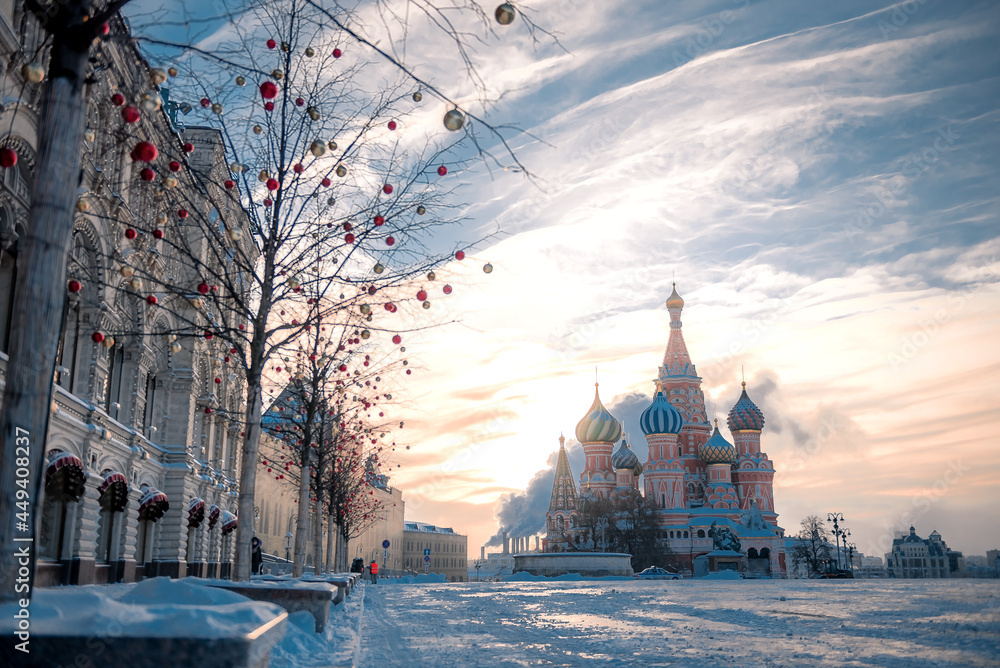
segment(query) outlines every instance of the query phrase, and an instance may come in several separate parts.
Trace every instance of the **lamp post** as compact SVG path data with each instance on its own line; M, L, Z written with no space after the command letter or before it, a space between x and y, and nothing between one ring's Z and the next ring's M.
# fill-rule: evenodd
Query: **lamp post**
M843 534L838 523L845 519L843 514L838 512L828 513L827 521L832 523L833 525L837 548L837 569L839 570L841 566L840 545L840 536Z
M600 530L601 534L601 547L602 553L605 549L605 531L609 524L607 517L600 517L596 523L596 528Z
M475 559L474 562L474 566L476 570L477 574L476 582L481 581L480 574L480 570L484 563L482 559Z
M850 569L853 575L853 553L856 549L856 544L852 543L845 543L845 547L847 548L848 552Z
M284 539L284 546L286 554L286 562L290 562L290 552L292 545L292 541L293 537L291 531L288 531Z

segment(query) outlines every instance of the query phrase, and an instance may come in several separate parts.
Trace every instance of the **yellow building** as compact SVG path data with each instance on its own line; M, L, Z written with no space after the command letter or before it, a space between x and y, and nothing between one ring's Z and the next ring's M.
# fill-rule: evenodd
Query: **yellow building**
M403 568L408 571L419 573L425 572L443 574L451 582L465 582L468 578L467 551L467 536L456 533L450 528L439 527L419 522L405 522L403 534ZM424 556L429 556L431 560L425 561Z
M389 486L387 477L380 476L378 482L372 486L372 490L381 507L379 513L380 517L367 527L357 536L350 539L348 544L347 561L347 568L357 556L363 559L366 567L374 560L379 564L379 573L383 576L391 576L402 569L403 556L400 550L404 540L404 503L400 489ZM390 547L386 550L382 545L385 540L389 541Z

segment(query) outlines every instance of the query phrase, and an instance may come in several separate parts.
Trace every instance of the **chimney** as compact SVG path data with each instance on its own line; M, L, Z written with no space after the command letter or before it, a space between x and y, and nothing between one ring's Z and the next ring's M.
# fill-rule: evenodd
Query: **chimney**
M484 545L482 546L481 547L481 560L485 560L486 559L485 552L485 545Z
M508 536L505 530L502 535L503 535L503 554L506 555L510 553L510 544Z

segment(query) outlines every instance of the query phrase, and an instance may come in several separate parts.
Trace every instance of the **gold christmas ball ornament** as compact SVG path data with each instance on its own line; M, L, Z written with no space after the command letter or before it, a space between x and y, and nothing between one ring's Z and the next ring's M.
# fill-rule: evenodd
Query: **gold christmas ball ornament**
M493 268L492 264L488 263L483 266L483 269L484 273L488 274L492 273L493 269Z
M176 187L178 185L178 181L175 177L171 176L164 176L164 183L167 187L172 188Z
M123 265L119 271L120 275L125 278L130 278L134 274L134 270L131 266L127 265Z
M158 86L166 81L167 76L166 72L162 69L158 68L152 68L149 73L149 78L151 85Z
M339 148L336 142L332 140L330 140L327 145L330 151L335 151Z
M431 308L431 302L426 300L422 303L422 305L424 309L428 309Z
M172 343L176 341L178 337L174 334L168 334L164 337L167 343Z
M310 147L310 151L312 155L318 158L324 156L327 150L327 147L325 143L321 141L317 140L311 143Z
M170 77L174 77L178 76L178 70L174 67L169 67L167 71L167 72Z
M327 201L327 205L330 206L334 206L336 202L336 198L330 197Z
M314 49L311 47L307 47L305 50L305 55L308 57L312 57L316 54L315 53Z
M465 120L465 114L457 109L451 109L445 115L443 121L445 127L450 131L458 131L464 126Z
M311 106L307 108L307 112L310 117L313 121L317 121L320 119L321 115L318 108Z
M236 85L240 87L244 87L246 83L246 79L242 76L237 76L235 80Z
M170 344L170 349L173 354L177 354L178 353L182 350L182 345L178 342L174 342Z
M94 130L85 130L84 137L85 141L89 142L93 142L96 137Z
M423 215L426 213L426 209L423 205L419 205L416 209L416 213L419 215Z
M132 277L128 283L129 287L136 291L141 290L142 286L142 281L136 277Z
M146 93L141 96L139 104L140 108L147 113L153 113L161 108L162 104L162 99L157 93L153 92L151 93Z
M432 281L436 280L436 276L435 272L432 271L427 274L427 280Z
M238 174L243 171L243 167L239 162L234 162L229 165L230 169L234 174Z
M45 71L43 67L38 63L27 63L21 67L21 74L25 80L31 83L39 83L44 79Z
M228 238L236 243L241 240L243 236L243 231L239 228L232 228L227 231Z
M516 12L514 7L508 3L503 3L496 8L495 13L495 17L498 23L502 25L510 25L513 21L516 15Z
M167 221L167 216L163 211L156 213L155 220L158 225L164 225Z
M370 338L371 334L369 330L363 330L360 335L362 339L366 340Z
M279 69L276 69L272 71L271 75L275 80L280 81L283 77L283 71Z
M414 102L418 102L418 103L422 101L422 93L419 91L417 91L412 94L412 98Z
M252 129L255 134L261 134L263 130L261 126L259 125L254 125Z
M370 313L371 309L371 307L367 304L362 304L360 308L361 313L366 315Z
M382 274L384 270L384 266L380 264L376 264L373 269L376 274Z
M212 112L218 115L223 113L223 105L219 103L213 103L211 106Z
M190 299L190 302L195 309L200 309L203 304L203 300L199 297L194 297Z
M338 177L342 177L346 176L347 172L347 168L342 165L338 165L335 171Z
M115 340L112 336L108 336L103 339L102 344L106 349L112 348L115 344Z
M89 210L89 203L85 200L81 199L77 201L76 206L77 211L81 212L85 212Z
M288 42L282 42L281 45L281 50L284 52L289 52L290 50L290 46Z
M270 178L268 173L267 170L262 170L259 174L257 179L261 182L265 182Z

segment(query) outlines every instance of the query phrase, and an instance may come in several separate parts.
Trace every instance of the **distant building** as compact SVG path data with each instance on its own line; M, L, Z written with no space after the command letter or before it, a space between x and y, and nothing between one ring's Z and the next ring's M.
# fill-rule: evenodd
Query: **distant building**
M891 551L886 555L887 569L890 577L899 578L934 578L963 577L965 569L964 558L961 552L950 550L937 531L933 531L927 539L920 538L916 533L915 528L911 525L908 535L894 539Z
M381 574L392 575L405 569L403 547L405 541L404 532L404 519L405 505L402 495L402 491L389 485L387 476L379 475L373 478L371 490L380 507L378 511L379 517L362 531L359 535L350 539L348 545L347 562L349 566L355 557L361 557L367 566L373 560L379 564ZM387 552L382 546L386 539L390 544Z
M426 572L444 574L450 582L463 582L468 581L467 536L456 533L453 529L441 527L419 522L405 522L404 527L402 559L404 569L418 573ZM425 562L425 556L431 558Z

